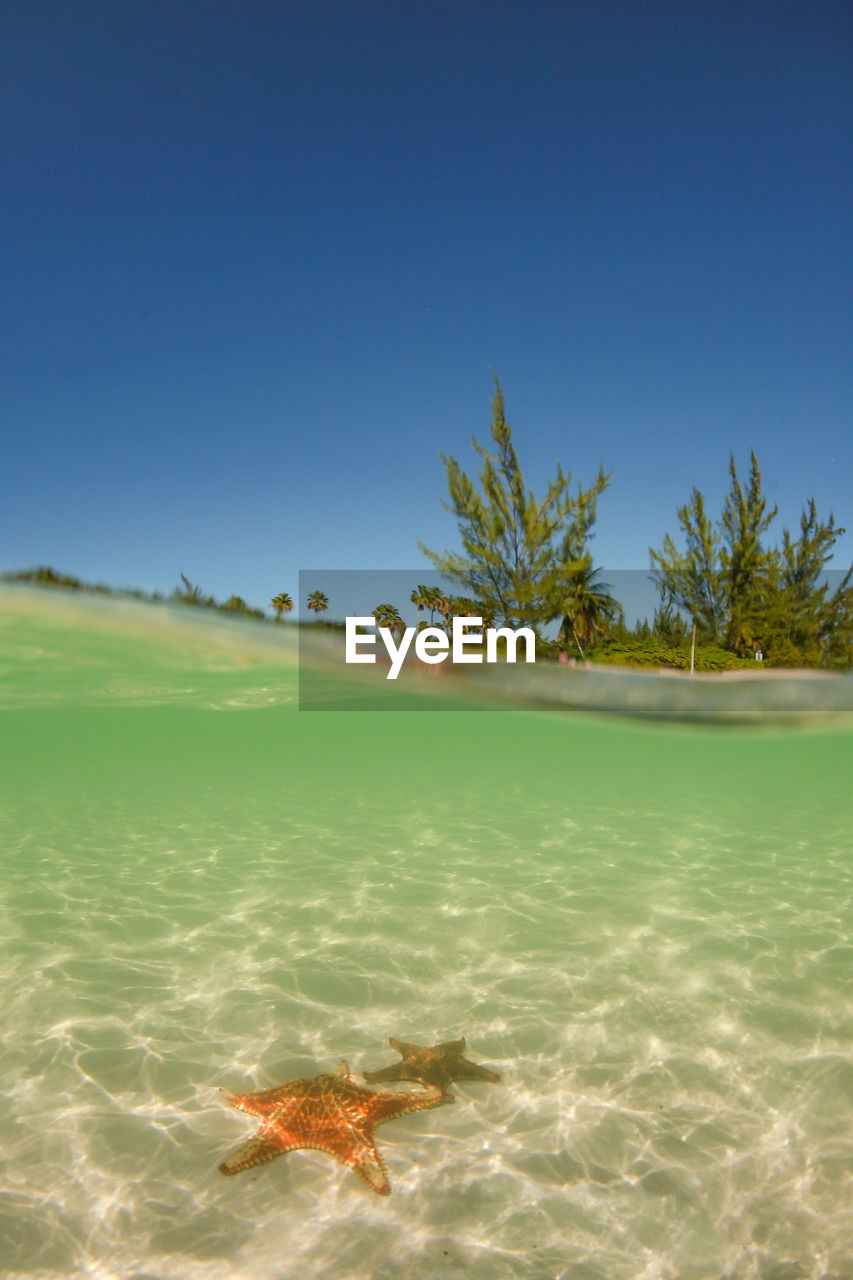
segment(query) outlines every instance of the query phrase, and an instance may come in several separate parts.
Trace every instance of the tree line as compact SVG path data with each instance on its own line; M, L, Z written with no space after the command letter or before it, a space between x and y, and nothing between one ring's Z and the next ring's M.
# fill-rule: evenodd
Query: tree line
M590 548L598 501L612 479L602 468L586 489L557 463L557 473L539 499L526 484L506 417L502 388L495 377L490 448L471 440L482 464L478 481L471 479L452 455L441 454L450 499L442 504L456 517L462 550L438 552L419 544L442 578L463 588L459 596L435 587L418 586L410 596L418 611L418 628L424 608L446 628L452 615L482 616L485 626L532 627L540 637L539 652L645 665L685 666L694 625L699 647L698 670L752 664L757 656L776 666L849 667L853 661L853 566L832 591L825 573L836 541L846 530L819 516L813 498L803 508L798 532L783 529L780 545L769 545L765 538L778 510L768 506L755 453L751 454L749 479L743 486L732 455L729 465L730 485L720 516L714 520L698 487L677 511L683 546L667 533L660 548L649 548L651 575L660 599L652 619L626 627L623 608L594 566ZM395 604L382 603L372 611L380 625L402 630L404 622ZM277 596L271 606L280 612L293 607L289 596ZM308 607L322 611L329 602L316 591Z
M502 389L495 378L490 449L472 439L482 463L478 486L453 457L442 454L450 500L443 505L456 516L463 552L437 552L420 545L440 574L463 587L484 614L508 626L559 627L556 648L605 659L616 653L642 661L643 649L682 648L694 624L700 645L740 661L760 656L775 665L849 667L853 661L853 566L832 590L825 573L835 544L844 531L833 518L820 519L813 498L804 505L798 531L784 529L778 546L765 540L778 508L769 508L754 452L746 485L739 479L733 455L729 463L730 485L719 519L712 518L698 487L677 513L683 545L667 533L660 548L650 548L651 576L659 592L659 604L651 624L646 619L631 630L625 626L623 609L593 565L589 544L600 498L612 478L601 467L591 486L572 488L572 478L558 463L556 475L539 500L525 482L506 417Z
M847 668L853 665L853 565L831 589L825 570L844 528L819 515L813 498L804 505L797 530L782 529L781 541L771 544L766 538L778 508L768 506L755 453L751 454L748 480L742 484L732 455L729 463L730 483L720 515L715 520L697 487L677 513L680 543L667 532L659 548L649 548L650 574L660 598L653 617L627 628L623 608L593 563L590 546L600 498L612 478L602 467L586 489L558 464L556 474L538 499L525 481L506 416L502 388L495 377L490 448L471 438L482 463L478 481L472 480L452 455L441 454L448 490L444 506L456 517L462 550L441 552L419 545L444 580L461 588L460 594L420 585L410 594L421 627L423 611L430 611L430 625L448 626L451 616L481 616L485 626L531 627L539 636L538 652L633 664L685 666L689 635L695 625L699 648L698 668L715 669L751 662L759 655L773 665ZM220 603L182 574L170 600L258 620L266 615L235 594ZM111 594L112 589L43 568L7 574L6 578ZM385 601L372 610L380 625L402 630L404 622L396 605ZM268 605L279 622L295 608L291 595L280 591ZM306 604L318 620L330 603L323 591L312 591ZM127 590L121 594L163 601L164 596Z

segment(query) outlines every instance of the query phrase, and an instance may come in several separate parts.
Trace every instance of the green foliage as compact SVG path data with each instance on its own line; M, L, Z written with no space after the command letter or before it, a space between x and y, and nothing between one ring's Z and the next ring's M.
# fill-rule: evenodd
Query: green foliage
M328 608L329 602L328 598L322 591L316 590L309 594L307 601L307 607L313 611L317 616Z
M697 625L700 637L749 659L760 648L770 665L849 666L853 660L853 588L850 569L835 592L830 595L824 572L836 541L845 531L835 526L834 517L820 521L813 498L802 511L799 539L784 530L781 548L765 547L763 539L777 511L768 509L757 461L752 453L749 484L745 492L738 479L733 457L730 461L731 485L716 529L707 514L701 492L694 487L690 502L677 511L686 547L682 552L668 533L660 550L650 549L652 575L658 586L663 612L679 611Z
M146 593L138 589L116 589L102 583L89 583L70 575L60 574L48 566L1 575L7 580L33 583L40 586L56 587L89 593L163 603L162 593ZM224 603L218 603L212 595L205 595L197 585L193 585L185 575L180 573L181 585L172 592L170 600L175 603L211 608L253 619L264 620L264 611L250 607L241 597L233 595Z
M813 498L801 513L799 538L794 542L788 530L784 529L781 551L777 559L773 596L768 614L764 637L768 658L774 665L848 665L853 651L853 568L844 576L836 590L830 594L824 571L835 542L846 530L836 527L832 514L826 523L818 519Z
M185 574L181 573L181 588L176 588L171 599L177 603L204 607L243 617L264 620L264 615L263 611L251 608L242 597L233 594L223 603L218 602L211 594L205 595L198 585L192 584Z
M450 616L469 617L469 618L480 617L484 628L494 627L495 623L494 617L482 603L469 597L461 596L452 596L448 602L450 606Z
M416 626L419 631L422 625L421 618L421 613L424 608L430 607L430 588L420 583L411 593L410 598L411 602L415 604L417 608L417 616Z
M261 610L252 609L241 596L232 595L222 604L217 606L221 611L239 615L245 617L251 617L261 619L265 617Z
M215 598L211 595L204 595L199 586L192 584L188 578L181 571L180 576L182 587L176 587L171 598L177 603L214 608L218 607Z
M720 523L723 536L719 573L723 596L727 604L727 614L724 644L726 648L738 651L742 657L755 642L767 611L776 565L775 552L764 550L761 539L777 512L777 507L767 513L756 456L752 452L749 488L745 495L737 478L734 457L730 458L731 487L725 503Z
M92 590L96 589L73 575L61 574L48 566L41 566L34 569L18 571L3 575L6 580L10 581L27 582L42 586L59 587L72 590Z
M401 615L395 606L389 603L384 603L375 607L372 612L378 627L386 627L395 635L404 631L405 625Z
M798 648L791 640L784 636L779 636L771 641L764 659L767 665L773 667L785 667L796 668L804 666L820 666L818 654L818 660L814 661L815 655L811 654L812 660L808 660L802 649Z
M598 637L607 636L611 622L621 620L622 613L621 607L612 596L608 585L597 580L599 571L592 568L591 559L587 556L570 567L568 574L568 590L560 605L562 620L559 636L559 643L565 650L574 644L583 657L585 646L592 645Z
M659 588L663 608L680 608L697 626L701 635L743 655L755 642L771 594L776 554L764 548L762 538L777 512L775 507L768 513L757 461L752 453L749 485L745 493L738 478L733 456L730 461L731 486L716 528L708 515L702 493L694 486L690 501L676 511L685 541L685 552L680 551L668 533L660 551L650 549L652 575Z
M443 504L457 517L464 553L437 553L421 545L422 550L444 576L459 584L465 593L478 602L482 612L506 625L539 627L559 615L573 567L584 558L596 512L597 499L610 481L601 468L591 488L570 492L572 477L557 464L557 473L540 501L526 486L505 415L502 389L496 378L490 434L495 447L494 453L473 439L473 447L482 460L480 491L452 456L441 454L451 502Z
M628 666L652 669L666 668L683 671L690 671L690 642L681 645L669 644L652 636L645 639L640 638L600 643L588 651L587 656L595 664ZM754 658L743 659L719 646L708 644L696 647L694 670L698 672L718 672L730 670L755 670L759 665Z
M442 606L446 606L446 601L440 588L435 586L424 589L423 595L424 607L430 608L430 625L434 625L434 619L436 611L442 612Z
M651 631L645 623L650 638L652 636L666 644L678 647L684 644L688 638L688 629L682 616L669 604L661 602L654 615Z
M275 611L278 622L280 622L284 613L292 611L294 607L294 603L290 595L286 591L278 594L271 600L270 607Z
M685 538L686 550L681 553L670 535L666 534L661 552L650 549L653 579L657 582L663 605L684 610L687 616L697 623L702 633L716 640L724 626L725 608L718 568L719 538L705 510L703 494L694 486L690 501L676 511Z

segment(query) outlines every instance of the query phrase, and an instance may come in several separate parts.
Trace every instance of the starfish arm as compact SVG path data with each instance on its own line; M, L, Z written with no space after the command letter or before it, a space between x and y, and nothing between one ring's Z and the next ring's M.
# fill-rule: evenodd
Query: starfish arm
M388 1042L393 1049L404 1057L413 1051L417 1051L420 1046L401 1041L391 1037Z
M383 1162L373 1143L369 1142L358 1146L351 1154L349 1158L342 1156L337 1157L350 1166L375 1193L382 1195L390 1195L390 1187Z
M492 1082L499 1082L501 1078L499 1074L487 1068L463 1058L453 1064L450 1070L454 1079L482 1080Z
M436 1107L449 1100L442 1088L430 1086L422 1092L376 1092L371 1097L367 1114L367 1122L372 1127L411 1112Z
M219 1171L224 1175L233 1175L270 1160L282 1154L285 1149L275 1143L269 1141L260 1135L256 1135L250 1139L227 1159L219 1165Z
M333 1088L337 1087L342 1081L351 1081L351 1077L346 1063L342 1061L335 1072L309 1079L289 1081L269 1089L252 1091L242 1094L235 1094L220 1086L220 1091L231 1105L243 1112L265 1118L281 1111L283 1104L288 1103L295 1106L309 1094L325 1087L331 1082Z
M219 1089L231 1106L248 1114L266 1118L282 1107L283 1102L294 1099L294 1091L292 1082L266 1090L259 1090L240 1095L235 1094L224 1088Z
M324 1132L320 1131L310 1134L291 1132L278 1122L261 1131L267 1134L266 1142L275 1148L275 1154L298 1150L315 1150L328 1155L352 1169L377 1194L390 1195L390 1187L384 1165L375 1145L372 1134L373 1126L381 1120L357 1123L346 1123L342 1117L339 1126Z
M365 1080L376 1083L381 1082L387 1082L401 1080L410 1080L412 1077L408 1074L404 1063L400 1063L375 1071L366 1071L362 1073Z

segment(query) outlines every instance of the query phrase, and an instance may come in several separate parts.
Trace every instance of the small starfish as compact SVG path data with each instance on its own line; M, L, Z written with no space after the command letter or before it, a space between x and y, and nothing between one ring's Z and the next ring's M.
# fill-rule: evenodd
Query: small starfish
M446 1100L440 1088L418 1093L372 1091L355 1084L344 1061L333 1073L289 1081L274 1088L237 1095L221 1090L232 1106L262 1119L259 1132L219 1166L221 1174L233 1175L292 1150L314 1149L326 1152L350 1167L379 1195L391 1194L383 1162L375 1146L373 1134L377 1125L409 1112L436 1107Z
M402 1080L419 1082L425 1085L439 1087L446 1101L455 1097L446 1087L454 1080L483 1080L493 1082L500 1082L500 1075L489 1069L466 1059L462 1056L466 1042L464 1038L427 1047L407 1043L391 1038L388 1043L403 1057L401 1062L381 1070L363 1073L365 1080L376 1082Z

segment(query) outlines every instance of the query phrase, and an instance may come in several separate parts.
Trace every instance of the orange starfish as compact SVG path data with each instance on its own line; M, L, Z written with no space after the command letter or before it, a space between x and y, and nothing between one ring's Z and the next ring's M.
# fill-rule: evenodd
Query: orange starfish
M259 1132L218 1167L222 1174L233 1175L292 1150L314 1149L326 1152L350 1167L378 1194L390 1195L390 1187L382 1160L375 1147L373 1132L378 1125L409 1112L436 1107L446 1100L440 1088L418 1093L373 1091L355 1084L344 1061L334 1073L292 1080L271 1089L236 1095L222 1088L223 1094L234 1107L262 1119Z
M413 1081L440 1088L447 1102L455 1096L446 1088L454 1080L483 1080L493 1082L500 1082L500 1075L489 1069L466 1059L462 1056L466 1043L464 1038L427 1047L407 1043L391 1038L388 1043L401 1055L401 1062L381 1070L363 1073L365 1079L374 1082L384 1082L398 1080Z

